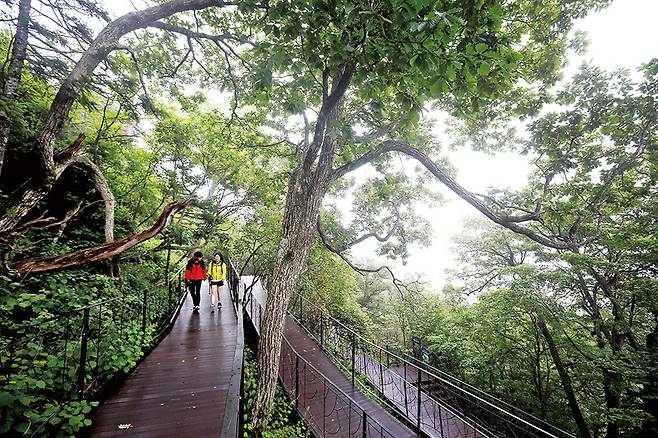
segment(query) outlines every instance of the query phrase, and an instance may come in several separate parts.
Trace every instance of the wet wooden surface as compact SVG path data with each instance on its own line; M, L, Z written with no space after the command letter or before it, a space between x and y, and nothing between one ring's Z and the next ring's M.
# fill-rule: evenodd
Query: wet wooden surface
M201 293L201 311L197 314L191 311L192 306L189 294L171 331L137 368L114 392L93 415L93 424L86 436L97 437L134 436L147 437L202 437L219 436L236 345L236 318L227 287L223 287L223 309L210 314L208 286L205 281ZM126 429L121 429L119 425L131 425Z

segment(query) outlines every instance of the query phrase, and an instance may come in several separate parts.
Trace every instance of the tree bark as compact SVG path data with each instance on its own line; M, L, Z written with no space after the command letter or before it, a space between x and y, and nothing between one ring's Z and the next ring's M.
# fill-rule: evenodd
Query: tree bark
M550 352L559 375L561 383L579 433L582 438L590 438L591 436L589 429L581 411L573 389L570 377L562 362L560 355L554 340L548 328L544 318L538 314L537 322L541 332L549 347Z
M104 175L99 167L89 159L83 156L78 156L71 160L70 164L79 164L88 168L92 173L92 177L96 189L103 199L105 207L105 224L104 226L105 242L110 243L114 241L114 222L116 201L109 185Z
M284 223L272 278L272 283L261 329L261 335L258 346L258 359L257 366L258 372L257 395L252 413L254 430L262 431L266 424L270 404L274 396L279 366L280 352L287 308L298 279L305 269L309 253L315 237L315 226L326 187L319 184L315 185L311 193L303 193L298 181L291 181L289 186L284 218ZM293 175L290 180L296 180Z
M39 273L54 271L74 267L81 267L97 261L110 259L139 244L151 238L160 232L169 223L172 216L186 207L192 201L187 199L173 202L166 206L155 224L148 229L136 234L114 242L96 246L58 256L38 257L12 263L9 268L18 275L22 277Z
M20 81L25 60L26 54L29 31L29 18L31 7L31 0L20 0L19 5L19 12L17 20L17 29L14 38L11 57L7 74L4 84L4 96L7 100L15 98ZM4 111L0 111L0 175L2 171L10 129L11 121L9 116Z
M57 157L62 157L62 162L57 165L54 178L47 183L29 187L16 197L22 196L21 202L6 211L0 219L0 236L14 233L20 221L19 217L24 218L38 202L47 195L56 181L73 161L82 148L84 143L85 138L85 134L80 134L76 140L68 147L57 153Z
M275 393L284 326L287 308L298 279L306 267L309 253L315 237L317 223L323 198L330 182L336 147L331 128L341 114L344 95L350 83L356 64L346 63L338 68L333 80L331 92L325 90L322 105L316 122L314 139L306 151L304 158L297 169L290 176L288 186L281 237L275 261L270 290L263 320L258 347L257 367L258 375L257 386L258 390L252 411L252 424L254 432L258 434L263 431L267 423L270 405Z

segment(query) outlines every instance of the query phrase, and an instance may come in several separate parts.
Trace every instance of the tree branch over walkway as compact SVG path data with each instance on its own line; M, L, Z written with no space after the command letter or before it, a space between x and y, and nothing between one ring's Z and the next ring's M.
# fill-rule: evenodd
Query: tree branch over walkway
M12 213L0 220L0 233L9 231L20 223L39 202L51 191L57 176L57 164L55 160L54 147L73 106L83 89L88 83L99 64L104 61L111 52L120 48L119 40L128 33L147 27L160 20L185 11L201 10L213 7L225 7L238 5L238 3L219 0L171 0L165 3L123 15L110 23L100 32L61 84L47 114L39 135L35 149L42 168L42 181L25 190L22 196L14 198L8 209Z
M59 256L39 257L17 262L10 265L10 269L22 277L34 274L59 270L68 268L85 266L93 262L110 259L143 242L153 237L165 228L173 215L182 210L192 202L188 199L173 202L166 206L155 224L148 229L128 237L113 242L84 249Z

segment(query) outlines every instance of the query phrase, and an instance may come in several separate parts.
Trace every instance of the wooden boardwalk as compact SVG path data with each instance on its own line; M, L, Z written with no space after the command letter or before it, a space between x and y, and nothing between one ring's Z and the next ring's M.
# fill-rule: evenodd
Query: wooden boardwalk
M413 437L418 436L383 408L365 395L351 382L319 347L292 318L287 317L285 327L279 375L292 399L296 401L298 410L305 418L316 436L343 437L364 437L364 411L365 413L365 437L397 438ZM259 283L254 286L253 295L258 302L266 304L266 293ZM303 360L296 360L296 351ZM254 308L247 305L248 314ZM246 278L246 284L250 284L250 279ZM258 314L254 319L258 320Z
M420 429L428 436L434 438L479 438L488 436L483 431L478 429L468 422L445 404L439 402L430 396L424 390L420 394L420 412L418 408L418 386L410 382L416 382L418 378L417 372L399 367L388 368L373 357L361 353L356 356L356 368L367 377L372 385L379 388L383 387L383 395L390 402L414 424L420 424Z
M208 284L204 282L201 294L201 312L197 314L191 312L191 298L186 298L177 320L170 333L164 339L102 405L94 414L92 427L87 436L98 437L136 436L145 437L202 437L219 436L236 346L236 317L227 286L223 287L223 309L211 314L209 308Z

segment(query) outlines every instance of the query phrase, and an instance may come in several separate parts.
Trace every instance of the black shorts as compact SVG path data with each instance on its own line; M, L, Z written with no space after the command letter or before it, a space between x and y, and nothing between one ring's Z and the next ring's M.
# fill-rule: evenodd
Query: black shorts
M224 282L223 280L211 280L210 282L210 286L223 286Z

